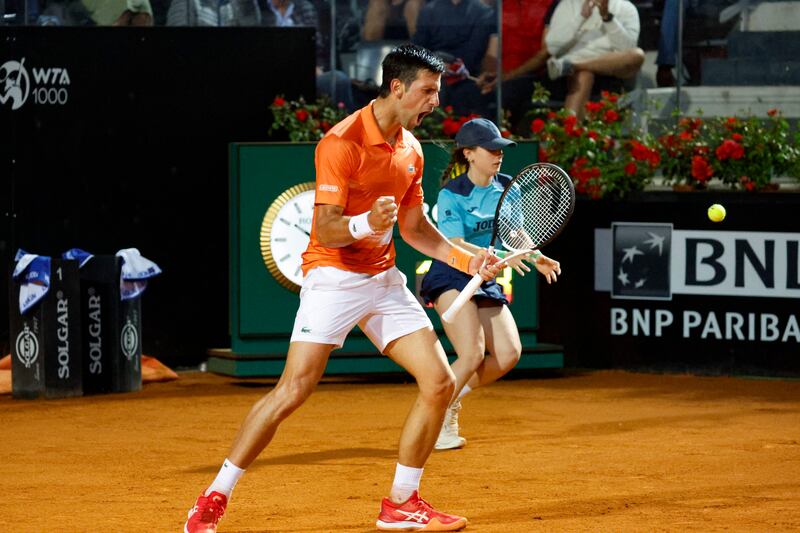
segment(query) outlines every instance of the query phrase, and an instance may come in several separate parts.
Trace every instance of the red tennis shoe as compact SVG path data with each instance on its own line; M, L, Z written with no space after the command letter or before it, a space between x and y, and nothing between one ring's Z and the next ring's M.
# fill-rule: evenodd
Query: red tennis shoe
M401 504L396 504L387 498L382 499L381 511L376 523L377 529L385 531L457 531L467 526L467 518L436 511L431 505L419 496L418 491L414 491L407 501Z
M217 525L224 513L227 503L227 497L220 492L212 491L208 496L200 495L197 500L194 507L189 511L187 520L184 526L184 533L216 533L217 529Z

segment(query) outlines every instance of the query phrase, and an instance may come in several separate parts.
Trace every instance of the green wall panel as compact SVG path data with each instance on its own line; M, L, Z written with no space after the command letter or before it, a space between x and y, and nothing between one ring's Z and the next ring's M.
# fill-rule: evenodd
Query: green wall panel
M299 300L298 295L277 282L265 266L260 249L260 232L265 213L275 198L291 186L314 180L314 143L238 143L230 145L230 328L232 353L242 357L285 354ZM536 344L538 276L531 274L522 279L514 272L513 281L514 300L511 308L522 334L524 347L529 348ZM452 143L427 142L422 144L426 162L423 180L426 202L432 207L438 195L440 174L447 164ZM415 292L417 281L416 269L419 263L427 259L404 243L396 232L397 267L408 276L409 288ZM537 158L537 143L526 142L506 151L503 171L512 175ZM373 353L378 352L359 331L355 329L342 349L334 354ZM433 309L427 309L435 325L440 330L438 318ZM445 347L449 349L445 336L441 335Z

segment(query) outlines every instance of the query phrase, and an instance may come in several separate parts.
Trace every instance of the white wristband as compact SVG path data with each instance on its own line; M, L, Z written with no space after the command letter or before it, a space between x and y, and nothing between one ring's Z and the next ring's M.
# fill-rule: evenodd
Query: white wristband
M368 222L368 218L369 212L364 212L364 213L351 217L348 224L348 228L352 236L357 240L362 239L373 234L373 231Z

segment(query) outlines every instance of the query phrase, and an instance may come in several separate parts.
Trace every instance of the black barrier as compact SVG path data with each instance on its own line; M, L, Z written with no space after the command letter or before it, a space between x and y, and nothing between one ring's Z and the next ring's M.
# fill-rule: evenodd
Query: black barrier
M51 280L49 290L45 297L23 315L19 309L19 294L21 286L17 280L10 279L10 299L9 304L12 371L12 393L14 398L30 399L39 397L56 398L78 396L82 395L80 303L78 263L73 260L54 259L51 263Z
M120 301L120 259L114 256L98 255L89 260L80 270L80 289L82 324L84 393L91 394L137 391L141 389L141 356L142 352L141 333L141 297Z
M795 221L800 205L800 193L753 193L720 191L691 193L644 193L623 201L580 199L567 230L544 251L562 262L563 274L555 286L542 285L541 296L540 339L564 344L567 366L599 368L613 367L734 374L800 375L800 225ZM727 206L727 218L716 224L707 218L707 208L716 202Z
M145 351L171 366L189 366L205 359L208 347L228 345L227 288L228 284L227 145L233 140L283 140L270 135L270 104L278 93L291 101L303 95L310 101L315 93L315 49L313 28L222 28L0 27L0 67L10 61L16 75L24 71L19 99L10 96L0 107L0 273L5 272L18 246L55 255L80 243L88 250L109 252L134 242L165 270L164 282L149 288L144 306L148 331ZM6 339L5 328L0 331L0 348ZM8 322L1 310L0 323Z

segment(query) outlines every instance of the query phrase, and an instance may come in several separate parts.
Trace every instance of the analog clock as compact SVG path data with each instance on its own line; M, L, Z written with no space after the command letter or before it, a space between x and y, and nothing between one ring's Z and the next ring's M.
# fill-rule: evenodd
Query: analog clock
M262 222L260 238L260 246L263 259L269 271L280 284L295 292L299 292L303 275L301 270L302 256L309 242L313 215L315 188L315 182L307 182L292 187L280 194L268 208Z

